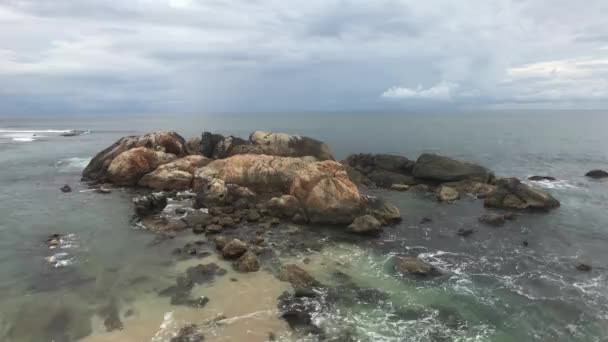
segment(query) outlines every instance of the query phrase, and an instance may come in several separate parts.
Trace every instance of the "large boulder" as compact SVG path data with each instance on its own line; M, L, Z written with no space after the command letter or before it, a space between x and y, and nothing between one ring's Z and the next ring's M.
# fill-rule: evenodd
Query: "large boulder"
M194 137L189 139L188 139L186 143L186 150L187 154L192 155L202 155L201 150L201 141L202 141L201 137Z
M510 209L525 209L548 210L556 208L560 206L560 202L549 194L539 189L533 188L523 183L519 180L515 178L504 178L496 182L497 189L486 197L484 204L486 207Z
M191 155L176 160L167 164L162 165L152 172L145 175L141 178L138 184L142 186L160 190L185 190L191 187L193 178L193 173L196 169L204 166L210 163L213 160L200 155Z
M153 171L159 166L175 160L175 155L142 147L138 147L126 151L114 158L107 169L107 179L117 185L123 185L127 186L136 185L143 176Z
M108 180L107 171L110 165L115 158L124 152L137 147L145 147L157 151L163 151L180 157L186 155L185 141L181 136L174 132L157 132L139 136L135 136L123 137L113 144L96 155L83 171L83 177L88 179L95 180L102 182Z
M433 181L442 182L454 182L464 180L473 180L484 183L488 183L493 177L493 173L484 167L476 164L460 161L447 157L434 154L425 153L418 158L413 169L413 175L417 178Z
M278 276L281 281L285 281L290 283L294 289L304 289L321 286L321 284L307 272L298 266L294 264L289 264L283 266L280 271Z
M304 208L310 222L315 223L348 224L352 222L354 218L362 214L364 210L364 202L356 185L351 182L343 166L335 161L326 161L307 164L299 170L291 186L290 193L298 199Z
M321 161L334 159L330 149L325 143L312 138L296 135L291 135L284 133L256 131L250 135L249 139L250 145L242 145L234 149L233 153L242 153L261 154L288 157L302 157L309 156Z

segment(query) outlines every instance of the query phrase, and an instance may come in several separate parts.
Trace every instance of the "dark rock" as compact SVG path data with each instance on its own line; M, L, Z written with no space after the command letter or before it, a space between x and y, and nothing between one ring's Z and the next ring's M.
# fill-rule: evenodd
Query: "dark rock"
M348 156L346 162L352 167L366 174L367 174L375 170L381 170L404 174L411 174L414 166L414 162L409 160L405 157L396 155L380 154L355 154Z
M434 221L431 218L427 217L423 217L420 222L420 224L423 224L428 223Z
M395 257L395 271L402 275L413 275L425 277L431 276L435 276L440 275L440 272L433 266L423 261L416 257Z
M524 240L522 244L524 244L522 245L526 247L529 246L529 242L526 240Z
M585 272L588 272L592 270L592 266L590 264L579 262L575 267L577 270Z
M313 323L312 317L319 312L323 304L318 299L309 297L297 297L285 291L278 299L278 306L280 317L285 320L292 329L299 331L302 335L306 335L310 334L317 335L321 334L321 329L315 325Z
M210 219L210 215L200 210L196 210L189 212L182 220L190 227L201 226L205 226L209 223Z
M457 235L464 237L466 237L474 233L475 231L475 230L471 228L467 229L463 228L459 228L457 232Z
M383 199L379 198L366 196L365 201L366 213L373 216L383 224L393 224L397 223L401 221L401 215L399 210L397 207Z
M61 244L61 241L62 235L54 233L56 234L50 234L46 241L47 246L52 247L56 247Z
M348 165L346 161L342 161L344 162L341 162L344 166L347 173L348 177L352 182L358 186L369 186L373 185L373 183L368 177L358 170Z
M417 178L441 182L452 182L464 180L475 180L484 183L488 183L493 177L493 173L484 167L476 164L455 160L448 157L425 153L419 156L413 169L413 175Z
M228 216L224 216L226 217L221 217L218 223L221 226L226 228L229 227L233 227L235 224L234 219Z
M297 289L315 287L320 286L320 283L309 274L298 266L293 264L289 264L282 267L279 274L279 279L282 281L286 281L290 283L293 287Z
M101 187L95 189L95 192L99 194L108 194L112 193L112 190L107 188Z
M535 175L528 178L528 180L535 181L556 181L556 178L549 176L539 176Z
M407 185L409 186L416 185L421 182L412 176L383 170L375 170L367 175L368 177L376 186L381 187L388 188L395 184Z
M210 263L208 264L201 264L191 267L186 270L186 276L192 283L199 284L207 283L213 281L216 276L223 276L228 272L214 263Z
M225 158L232 155L234 149L242 145L246 145L249 143L245 140L237 137L231 136L225 136L218 134L213 134L209 132L203 132L201 139L201 146L200 151L202 155L209 158L220 159Z
M248 248L247 244L239 239L233 239L227 243L222 249L222 254L224 258L233 259L238 258L247 252Z
M560 206L560 202L548 193L538 189L533 188L527 185L522 183L516 178L507 178L496 181L497 190L486 197L484 203L485 207L512 209L520 209L547 210L553 209Z
M65 185L60 188L60 189L63 193L67 193L72 192L72 190L70 186L66 184Z
M259 270L260 266L259 262L254 252L249 251L244 254L235 262L234 266L237 271L242 272L255 272Z
M454 189L460 193L464 193L472 195L478 198L486 198L490 194L496 190L495 186L490 184L484 183L479 182L471 180L465 180L457 182L451 182L443 183L442 186L447 186Z
M516 215L512 213L507 213L505 214L485 214L479 217L478 221L485 224L495 226L502 226L504 225L506 221L511 221L516 219Z
M82 135L87 133L87 131L79 130L71 130L67 132L65 132L60 134L60 136L65 137L74 137Z
M192 227L192 232L197 235L203 234L207 232L207 229L210 226L205 227L198 225L200 226L196 226Z
M217 250L221 250L220 251L227 245L228 241L226 237L222 236L218 236L213 239Z
M374 216L369 215L365 215L355 219L352 224L347 227L348 231L353 233L367 235L377 235L381 234L383 230L382 225Z
M586 176L595 179L599 179L608 178L608 172L607 172L603 170L591 170L584 175Z
M147 195L135 197L133 200L135 211L140 217L143 217L159 213L167 206L167 194L163 192L158 192Z
M222 232L223 228L223 226L219 224L211 224L206 227L205 232L208 234L217 234Z
M261 219L261 215L255 210L249 210L247 214L247 221L252 222L256 222L260 220Z

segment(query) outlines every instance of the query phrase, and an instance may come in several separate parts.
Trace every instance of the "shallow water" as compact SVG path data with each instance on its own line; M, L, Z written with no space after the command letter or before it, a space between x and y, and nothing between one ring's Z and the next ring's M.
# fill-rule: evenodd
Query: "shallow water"
M187 323L202 324L207 341L265 341L271 331L280 340L299 340L276 314L277 297L288 287L267 270L245 275L233 275L230 266L213 255L203 259L176 262L170 251L194 237L185 235L156 245L153 234L134 228L130 222L130 191L115 191L109 195L95 194L79 183L80 172L94 154L124 135L172 129L187 137L209 130L245 136L254 129L269 129L309 135L328 142L339 159L356 152L398 152L412 158L425 150L480 162L500 174L525 178L534 174L555 176L559 182L530 182L534 186L544 187L562 202L562 207L548 214L525 214L501 228L480 227L476 219L484 210L478 200L464 199L453 205L444 205L423 194L373 190L372 195L382 196L398 206L405 220L374 240L351 240L326 227L310 228L312 236L327 237L320 251L298 249L278 256L284 262L296 262L326 284L338 285L345 277L358 286L383 290L389 298L372 303L342 303L315 318L330 338L348 330L352 341L602 341L608 336L608 255L604 250L608 240L608 183L588 180L581 175L593 168L608 168L607 138L604 129L608 123L605 113L557 113L386 115L303 114L296 116L247 116L59 118L0 119L0 218L0 341L166 341ZM231 272L212 283L195 287L193 292L211 298L202 310L173 306L157 292L174 283L176 276L194 264L214 262ZM389 271L393 254L419 254L444 272L444 277L428 281L396 279ZM107 332L103 320L109 308L118 312L124 329ZM49 249L44 242L51 233L69 234L58 249ZM91 130L90 134L74 137L58 137L61 132L71 129ZM573 265L580 260L591 262L594 268L590 273L578 272ZM459 228L471 228L477 231L466 239L454 235ZM220 313L228 318L221 324L206 324ZM67 183L74 192L63 195L58 188ZM432 223L420 224L421 217L432 217Z

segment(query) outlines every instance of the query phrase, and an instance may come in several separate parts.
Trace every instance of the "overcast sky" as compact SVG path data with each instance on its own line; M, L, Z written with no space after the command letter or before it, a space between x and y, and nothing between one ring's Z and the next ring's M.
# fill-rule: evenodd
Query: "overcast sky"
M433 108L577 108L607 108L608 99L608 1L604 0L342 0L0 0L0 114L53 113L264 111L311 110L351 110Z

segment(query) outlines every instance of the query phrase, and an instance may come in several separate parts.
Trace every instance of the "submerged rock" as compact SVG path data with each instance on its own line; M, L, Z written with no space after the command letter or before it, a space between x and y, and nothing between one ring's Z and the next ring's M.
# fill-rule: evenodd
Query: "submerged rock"
M597 179L599 179L608 178L608 172L607 172L603 170L591 170L584 175L590 178Z
M67 184L66 184L59 189L64 193L68 193L73 191L72 190L71 187Z
M307 272L298 266L293 264L289 264L282 267L279 274L279 280L289 282L293 288L298 289L302 289L321 286L322 285Z
M365 215L355 219L347 228L348 231L353 233L367 235L377 235L381 234L383 230L382 225L374 216L370 215Z
M459 230L458 228L457 235L464 237L467 237L471 235L475 232L475 230L471 228L460 228Z
M202 284L210 282L214 280L218 276L223 276L228 272L214 263L210 263L208 264L201 264L191 267L186 270L186 275L188 280L195 284Z
M485 214L479 217L478 221L485 224L495 226L502 226L504 225L506 221L511 221L516 219L516 215L512 213L507 213L505 214Z
M479 165L467 162L459 161L448 157L426 153L419 156L413 169L413 175L418 178L432 181L445 182L451 182L465 180L474 180L484 183L488 183L493 177L493 173L489 170Z
M252 251L248 251L239 258L234 264L235 269L240 272L255 272L259 270L260 266L257 256Z
M579 262L580 263L576 264L575 268L580 271L587 272L591 271L592 270L592 266L590 264Z
M541 190L533 188L523 183L515 178L504 178L496 182L497 189L493 192L485 199L484 204L486 207L512 209L524 209L547 210L553 209L560 206L560 202L548 193Z
M413 275L426 277L433 276L437 276L441 273L433 266L423 261L416 257L396 257L394 263L395 261L395 271L402 275Z
M436 195L437 199L441 202L453 202L459 199L460 195L458 191L453 188L446 186L442 186L437 190Z

